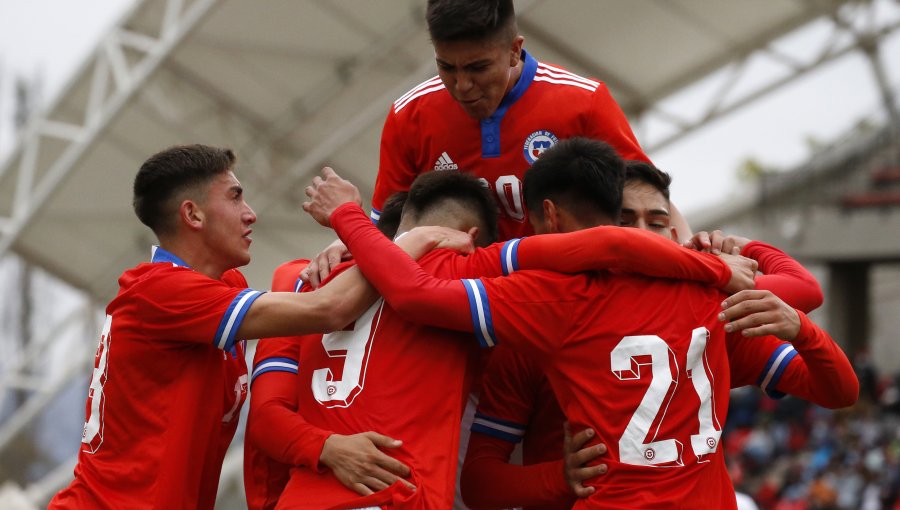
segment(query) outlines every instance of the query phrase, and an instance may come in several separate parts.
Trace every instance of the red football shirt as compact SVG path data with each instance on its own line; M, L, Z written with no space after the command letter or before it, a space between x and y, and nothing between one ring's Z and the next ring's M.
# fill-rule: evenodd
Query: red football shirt
M372 219L377 221L384 202L392 193L407 190L417 175L432 170L466 171L482 179L494 193L500 207L499 238L504 240L532 233L522 198L522 179L525 172L540 154L560 140L576 136L581 136L603 140L615 148L624 159L649 160L639 146L624 114L601 82L579 76L559 67L539 62L523 50L524 65L520 78L492 116L480 121L469 116L449 94L437 76L417 86L395 101L386 119L382 134L379 167L372 204Z
M234 340L244 315L261 292L246 288L246 282L237 270L227 271L219 281L192 270L171 253L157 247L150 262L127 271L119 278L120 292L107 308L107 317L98 348L86 408L86 421L74 481L51 500L50 508L149 508L160 509L183 508L213 509L222 462L237 425L239 412L247 392L247 372L243 344Z
M544 371L575 431L589 426L598 432L594 442L604 442L610 453L602 459L610 468L600 482L591 483L597 491L588 500L579 500L575 508L619 507L624 508L735 508L735 497L718 442L728 409L729 373L723 326L716 318L723 295L719 291L689 283L610 275L568 276L545 272L524 272L500 279L464 281L472 312L473 327L483 343L506 343L534 358Z
M403 441L403 446L388 453L412 468L411 482L418 487L414 495L407 495L404 508L443 509L452 507L458 459L459 430L466 397L476 375L480 353L472 335L426 327L403 320L380 299L354 323L352 330L324 335L320 341L303 341L300 346L298 400L299 411L310 425L341 434L353 434L371 430ZM330 472L322 472L306 467L296 467L276 508L322 509L331 507L352 508L371 504L343 486ZM430 253L421 259L422 267L444 277L453 278L476 275L503 275L500 253L503 245L496 244L467 257L443 250ZM385 501L398 497L383 490Z

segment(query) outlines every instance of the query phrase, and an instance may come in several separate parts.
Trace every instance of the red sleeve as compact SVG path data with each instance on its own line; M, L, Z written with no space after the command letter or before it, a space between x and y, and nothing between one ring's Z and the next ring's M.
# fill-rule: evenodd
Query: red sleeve
M605 84L600 83L592 97L590 117L588 123L588 130L589 136L602 140L611 145L623 159L651 161L640 147L625 115L610 93Z
M460 482L461 490L465 503L475 508L492 509L510 508L519 505L524 506L562 502L569 503L571 498L568 487L563 478L563 460L523 466L509 464L509 458L512 448L512 443L478 433L473 433L470 438L468 450Z
M271 458L286 464L317 468L320 454L325 441L332 433L308 424L297 411L297 375L282 373L273 373L256 381L253 387L250 402L250 412L253 417L248 422L247 435L252 444Z
M726 335L726 345L729 359L731 388L737 388L750 385L760 385L768 371L773 368L777 371L779 362L779 349L791 348L790 343L770 335L759 337L745 337L737 332ZM786 366L792 360L786 359L782 361ZM778 395L769 392L770 396L778 397ZM767 387L763 387L764 392Z
M378 172L376 178L372 203L373 210L372 219L377 221L385 201L395 192L408 190L412 182L419 173L413 163L405 142L405 138L400 131L400 124L392 105L384 124L380 146L380 159Z
M756 278L756 288L770 291L791 306L806 313L818 308L823 303L823 295L819 284L810 272L794 259L776 248L761 242L753 241L745 246L741 254L755 260L759 263L759 270L764 274Z
M223 281L210 278L189 268L173 266L163 263L150 274L134 285L137 289L116 300L123 300L125 306L133 306L135 315L141 318L140 326L143 335L168 341L210 344L222 350L231 350L243 319L252 304L262 293L248 288L236 288Z
M820 328L801 312L801 330L792 343L798 354L783 373L775 386L778 391L796 396L827 408L839 408L851 406L856 402L859 394L859 383L855 373L844 352L825 331Z
M472 254L464 255L448 250L435 250L427 254L420 259L420 265L434 267L423 263L430 257L443 257L440 262L441 274L450 279L489 277L504 276L504 269L501 265L501 251L512 241L505 243L496 243L484 248L477 248Z
M468 505L477 508L509 508L526 505L556 503L563 507L571 506L571 495L562 475L561 461L523 467L509 462L516 443L520 442L526 432L534 434L535 430L529 428L535 409L537 395L544 375L537 366L512 349L500 345L492 354L485 371L480 398L460 479L461 494ZM562 440L560 439L553 453L561 453Z
M518 269L544 269L570 273L598 270L615 270L657 277L700 281L724 288L731 276L731 270L723 260L716 256L687 249L663 237L640 229L609 226L601 226L570 233L542 235L522 239L518 248Z
M467 294L460 280L442 280L435 278L426 272L404 252L376 228L358 205L347 203L337 208L331 216L331 225L354 256L358 266L367 279L379 292L395 311L408 320L420 321L427 320L429 325L460 331L472 331Z

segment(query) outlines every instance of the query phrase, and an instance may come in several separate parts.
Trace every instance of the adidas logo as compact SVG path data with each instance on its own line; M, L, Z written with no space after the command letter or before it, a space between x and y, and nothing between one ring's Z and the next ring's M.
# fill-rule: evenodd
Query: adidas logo
M449 156L447 152L443 152L439 158L435 161L434 168L435 171L444 170L458 170L458 166Z

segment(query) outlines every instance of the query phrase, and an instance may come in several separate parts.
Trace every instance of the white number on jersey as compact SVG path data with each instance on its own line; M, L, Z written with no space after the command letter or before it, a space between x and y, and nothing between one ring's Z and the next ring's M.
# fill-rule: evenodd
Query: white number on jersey
M107 364L111 340L110 336L112 316L107 314L96 354L94 368L89 388L87 403L88 414L83 428L82 451L92 454L97 452L103 442L104 424L105 397L103 393L103 388L106 382L108 366Z
M497 199L507 216L517 221L523 221L525 217L524 204L522 196L522 183L518 177L514 175L505 175L497 178L493 187L497 196ZM484 178L479 178L483 185L489 189L491 188L490 183Z
M364 387L366 369L373 339L383 307L383 299L380 299L356 320L352 331L342 331L330 333L323 336L322 345L330 358L345 358L341 378L336 380L331 370L327 368L318 369L313 372L311 386L314 396L318 402L326 407L349 407Z
M648 466L683 465L683 443L675 439L656 439L657 433L679 382L680 372L674 353L662 339L654 335L625 336L611 352L611 369L620 380L639 379L646 374L644 367L650 365L650 384L619 440L619 457L623 463ZM721 426L716 418L711 384L708 376L705 350L709 334L705 327L693 329L687 356L686 375L691 381L700 401L698 412L699 429L697 434L692 434L690 439L693 452L702 462L702 456L716 451L721 433ZM656 430L651 430L652 423L657 423Z

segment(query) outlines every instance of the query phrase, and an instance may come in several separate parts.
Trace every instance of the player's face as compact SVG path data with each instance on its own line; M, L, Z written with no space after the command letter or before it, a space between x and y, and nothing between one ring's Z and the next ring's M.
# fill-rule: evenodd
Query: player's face
M434 44L438 73L444 85L451 95L471 117L481 120L491 116L497 109L506 93L513 87L520 74L517 67L520 61L522 44L524 39L518 35L511 44L504 40L439 42Z
M243 266L250 262L251 226L257 218L254 212L244 200L242 187L232 172L228 171L220 174L211 182L201 208L204 214L204 231L208 247L222 263L223 270Z
M621 226L641 228L663 236L671 240L675 240L674 227L671 226L671 219L669 211L669 203L660 191L649 184L637 181L626 182L623 194L623 199L620 222Z

